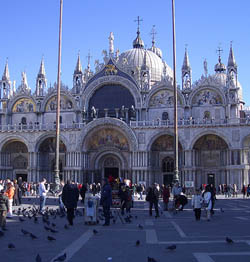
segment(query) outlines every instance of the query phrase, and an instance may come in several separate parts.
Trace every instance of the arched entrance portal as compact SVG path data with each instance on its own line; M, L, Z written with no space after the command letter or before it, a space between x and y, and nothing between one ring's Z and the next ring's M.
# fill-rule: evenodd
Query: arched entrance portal
M115 178L121 177L122 178L128 178L129 174L128 165L127 165L129 157L129 145L127 137L118 129L111 127L100 127L96 130L95 130L89 134L86 140L86 148L88 153L88 157L90 160L90 164L89 169L87 174L86 172L86 181L91 183L92 182L100 182L102 177L107 177L111 176Z
M173 182L174 168L174 137L170 135L161 135L163 136L158 137L153 143L151 147L151 163L152 175L150 183L155 182L162 184L170 184ZM183 152L181 144L179 142L179 168L181 168L183 160ZM181 176L181 171L180 173L180 178Z
M23 142L15 140L11 140L6 143L3 147L1 154L1 164L2 162L1 177L4 178L17 179L18 177L22 177L23 182L28 180L28 149L26 145Z
M222 138L218 136L213 134L203 136L197 140L193 147L194 153L196 171L195 178L196 186L203 184L212 184L216 186L220 184L228 183L227 178L227 170L226 168L228 160L227 161L228 150L228 146L226 142Z
M54 180L55 160L55 138L51 137L46 139L41 143L39 147L38 152L39 158L38 156L39 161L38 163L39 177L40 181L44 176L48 181L53 182ZM61 180L63 177L63 169L65 165L66 153L66 147L62 141L60 141L59 149L60 153L59 160L59 167L60 172L59 174Z
M172 157L167 157L162 160L162 168L163 180L163 184L166 185L171 185L173 181L174 173L174 158Z

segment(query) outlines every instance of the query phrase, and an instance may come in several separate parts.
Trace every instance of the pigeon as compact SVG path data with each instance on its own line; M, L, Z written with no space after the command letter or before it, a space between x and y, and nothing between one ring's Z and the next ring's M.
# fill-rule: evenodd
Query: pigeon
M157 262L157 260L153 259L155 258L149 257L148 258L148 262Z
M19 216L19 221L22 222L26 221L24 220L26 219L24 219L20 217Z
M52 223L52 225L51 223L52 227L56 227L56 224Z
M44 228L46 231L50 231L52 229L46 226L44 226Z
M168 250L173 251L176 249L176 245L174 244L165 248Z
M231 238L227 237L226 238L226 242L229 244L233 244L234 242Z
M49 236L46 238L50 241L57 240L53 237Z
M223 208L220 208L220 210L223 214L224 212Z
M142 230L143 228L144 227L140 224L138 224L138 228Z
M65 252L64 254L60 256L53 260L54 262L59 261L65 261L67 257L67 255Z
M140 240L137 240L136 243L137 248L140 244Z
M4 236L4 232L0 230L0 237L3 237Z
M9 249L14 249L15 247L16 246L12 243L9 243L8 246Z
M53 233L58 233L58 231L51 228L50 231Z
M98 232L96 229L93 229L93 233L95 236Z
M30 237L33 239L37 239L38 237L31 233L30 232Z
M64 226L65 229L69 229L68 225L66 223Z
M31 234L29 232L23 229L21 229L21 232L25 235Z
M41 257L38 253L36 257L36 262L42 262L42 261Z

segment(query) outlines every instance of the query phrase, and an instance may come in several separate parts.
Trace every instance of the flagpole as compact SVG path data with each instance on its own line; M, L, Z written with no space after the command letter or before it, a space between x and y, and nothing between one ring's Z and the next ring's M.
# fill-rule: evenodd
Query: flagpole
M61 77L61 56L62 36L62 14L63 4L63 0L60 0L60 9L59 28L59 39L58 58L58 63L57 82L57 101L56 120L56 140L55 163L55 175L54 177L55 181L56 187L57 189L60 183L60 179L59 172L60 172L59 167L59 159L60 153L59 149L60 141L60 97Z
M177 102L177 93L176 74L176 43L175 24L175 0L172 0L172 17L173 37L173 75L174 95L174 149L175 167L173 180L176 182L180 181L179 180L179 176L178 157L178 121Z

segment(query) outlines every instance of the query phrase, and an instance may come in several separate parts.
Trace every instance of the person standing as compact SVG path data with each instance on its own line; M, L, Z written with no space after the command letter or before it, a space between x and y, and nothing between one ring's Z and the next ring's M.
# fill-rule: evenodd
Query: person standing
M105 220L105 224L104 222L103 226L109 226L110 224L110 208L112 204L112 191L111 187L107 178L104 178L103 181L103 185L101 193L101 198L100 203L103 207L103 209Z
M245 199L246 195L246 187L243 183L242 189L243 199Z
M204 203L207 214L207 221L210 221L211 216L212 202L211 198L212 196L211 197L210 187L207 185L203 194Z
M12 213L13 200L15 192L15 189L11 182L10 181L7 185L7 190L6 188L5 194L8 198L8 203L9 207L8 211L7 218L12 218L13 214Z
M75 209L77 208L77 204L79 197L79 191L76 184L73 184L72 181L68 180L66 184L63 188L62 195L62 200L67 210L67 217L69 224L69 225L73 225L74 213Z
M87 191L87 188L83 183L80 190L81 199L82 198L81 202L84 204L85 199L85 195Z
M44 212L44 208L46 203L46 196L48 191L45 186L46 180L47 179L43 178L39 185L39 190L40 206L40 213L43 213Z
M163 189L162 193L163 197L164 211L168 211L168 206L170 195L170 191L169 186L163 185Z
M148 190L147 199L145 200L149 201L149 215L152 216L152 212L153 204L155 209L156 214L156 218L159 217L158 201L159 199L159 192L155 184L153 184L152 187L149 187L149 192Z
M15 191L14 191L15 193L14 194L13 205L15 206L19 206L21 203L21 199L20 201L21 197L21 193L18 185L17 180L12 181L14 182L14 187Z
M200 190L198 189L196 189L196 191L194 195L193 194L191 204L195 213L196 222L197 221L199 221L201 216L201 208L203 200L202 195L201 197Z
M1 226L2 230L6 230L6 219L7 213L9 209L9 204L8 197L4 194L4 190L2 189L0 192L0 228Z

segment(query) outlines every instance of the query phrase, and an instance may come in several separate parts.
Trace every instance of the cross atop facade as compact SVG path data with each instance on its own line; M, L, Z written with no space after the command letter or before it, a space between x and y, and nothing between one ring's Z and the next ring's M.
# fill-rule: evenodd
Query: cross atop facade
M152 38L152 42L155 43L155 37L157 33L157 31L155 29L155 25L153 25L153 27L151 31Z
M223 53L223 49L221 49L220 45L217 50L217 52L220 58L222 51Z
M140 22L144 21L142 20L144 19L140 19L139 15L136 20L133 21L138 23L138 27L137 31L140 32Z

